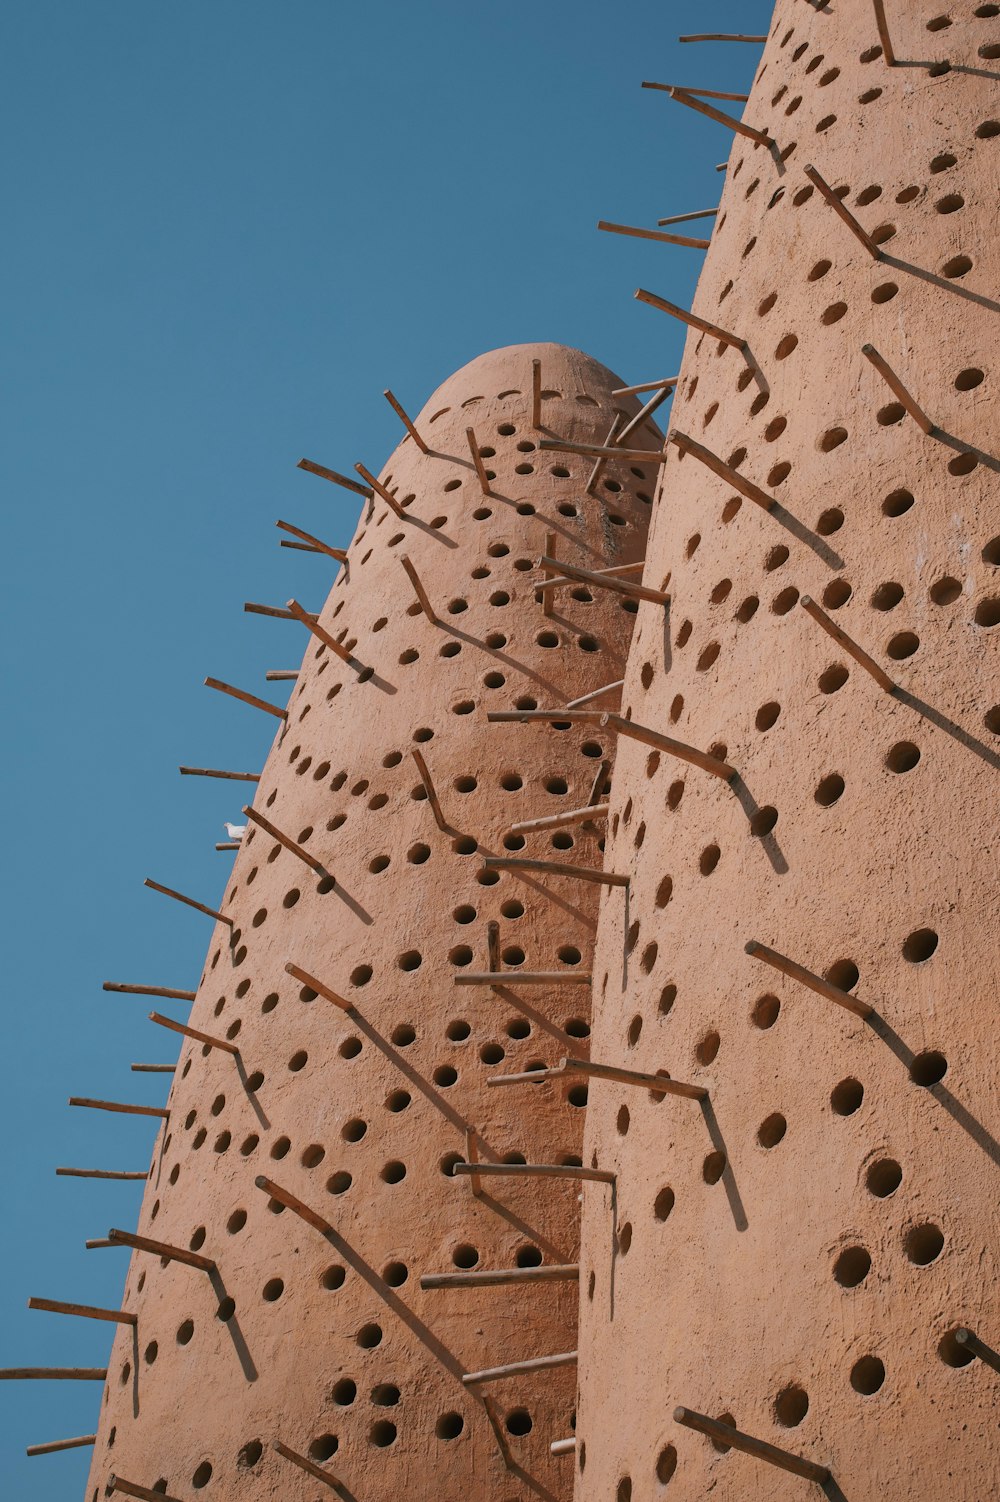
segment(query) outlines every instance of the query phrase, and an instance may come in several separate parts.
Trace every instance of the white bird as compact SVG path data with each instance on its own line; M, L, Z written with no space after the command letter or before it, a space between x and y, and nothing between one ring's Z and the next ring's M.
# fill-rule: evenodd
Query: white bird
M237 825L224 820L224 826L230 839L233 840L241 840L246 831L247 824Z

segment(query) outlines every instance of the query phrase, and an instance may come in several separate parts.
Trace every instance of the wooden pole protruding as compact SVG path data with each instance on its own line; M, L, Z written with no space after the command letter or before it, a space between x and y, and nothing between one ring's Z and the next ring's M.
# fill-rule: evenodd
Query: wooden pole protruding
M536 568L560 570L566 578L627 596L666 606L670 604L670 596L663 592L607 572L585 569L543 554L535 563Z
M352 1012L354 1008L353 1004L342 997L327 986L317 978L291 962L287 962L284 967L286 973L293 977L301 984L310 988L345 1012Z
M633 433L639 430L657 409L672 395L674 390L674 386L665 386L656 392L640 409L613 440L615 446L624 446Z
M288 711L267 701L261 699L220 680L209 677L204 680L205 685L270 714L282 720L288 720Z
M369 484L374 492L380 496L394 513L401 519L405 519L405 513L401 505L393 494L361 463L356 463L355 468Z
M556 876L614 887L627 887L630 880L628 876L595 868L581 866L574 863L552 862L512 857L484 857L484 870L520 870L534 872L544 875Z
M679 380L678 375L660 380L652 381L617 389L611 394L615 397L620 397L640 394L648 391L659 390L665 387L675 388Z
M113 1245L127 1246L136 1250L145 1251L172 1261L176 1261L210 1273L216 1271L217 1263L212 1259L201 1255L188 1249L180 1248L116 1228L111 1228L108 1233L108 1241Z
M28 1309L89 1318L131 1326L137 1326L137 1316L130 1312L68 1302L57 1301L43 1298L31 1297L28 1301Z
M658 464L664 463L667 456L664 451L619 448L609 444L599 445L580 443L563 439L539 440L538 449L544 451L576 453L586 457L592 457L638 463L642 462Z
M715 1441L743 1451L800 1477L823 1484L832 1478L828 1468L791 1454L768 1443L748 1435L727 1424L678 1405L673 1414L675 1422L699 1431Z
M717 216L719 212L718 208L695 211L663 217L656 221L658 226L663 226L680 223L684 223Z
M617 1175L612 1171L595 1169L572 1165L494 1163L459 1163L455 1164L452 1171L454 1176L467 1176L476 1175L513 1178L524 1177L558 1178L605 1183L614 1183Z
M610 758L604 758L601 762L595 775L588 801L589 805L596 806L601 798L605 795L610 785L611 769L611 762Z
M297 467L334 483L367 499L371 493L363 486L345 475L309 460L301 459L298 463Z
M902 405L926 435L931 436L935 430L935 426L897 375L873 345L867 343L862 346L862 352L878 372Z
M145 1171L115 1171L66 1167L58 1167L54 1170L57 1176L92 1179L135 1181L147 1181L149 1174Z
M265 1176L261 1175L254 1178L255 1187L265 1192L273 1199L289 1208L308 1224L325 1236L332 1230L330 1223L321 1217L301 1200Z
M266 670L265 675L265 680L269 682L286 681L297 681L299 674L298 670Z
M1000 1354L985 1342L975 1333L967 1327L959 1327L954 1332L954 1339L961 1347L972 1355L977 1357L996 1370L1000 1371Z
M490 481L486 471L473 428L468 426L465 431L467 442L483 495L490 496Z
M181 765L178 769L181 775L195 775L218 779L253 782L260 782L260 774L247 772L240 772L218 769L199 768Z
M272 618L287 620L300 619L286 607L271 606L254 602L244 602L244 613L255 614ZM307 612L313 621L318 620L318 614Z
M607 462L607 457L602 455L595 460L584 489L585 494L592 495ZM606 436L603 447L608 448L612 446L624 420L623 415L616 410ZM554 546L549 546L549 538L555 539L555 534L549 533L546 539L546 552L553 556L555 552ZM544 596L548 604L551 600L551 596Z
M634 294L636 299L667 313L685 324L709 335L732 347L739 349L745 349L745 340L697 315L676 305L657 295L639 287Z
M498 970L482 972L463 972L453 976L453 984L461 986L498 985L507 986L585 984L592 985L592 973L570 970L565 972L539 971Z
M500 943L500 925L498 921L492 920L487 923L488 968L491 973L499 972L501 966Z
M438 621L416 569L407 555L401 553L399 560L410 581L423 612L432 625L437 625Z
M196 999L196 991L125 983L116 983L107 981L103 983L102 989L107 992L134 994L146 996L155 996L192 1002Z
M35 1367L13 1368L0 1368L0 1380L88 1380L105 1381L108 1373L105 1368Z
M278 520L275 524L278 529L285 531L305 542L314 550L329 556L339 563L344 564L348 563L348 554L343 550L329 545L312 535L282 520Z
M575 1436L551 1442L549 1448L550 1454L556 1457L575 1454L577 1443Z
M610 726L620 734L647 744L694 765L726 782L731 782L738 774L736 769L725 762L686 744L661 734L616 714L603 714L600 720L601 727Z
M751 127L742 120L730 115L706 103L690 90L672 86L668 91L670 98L698 112L762 146L770 147L775 143L767 131ZM745 95L718 93L707 91L699 91L708 97L726 98L744 102L749 98Z
M593 1078L609 1080L650 1090L659 1094L668 1094L700 1101L708 1098L709 1093L706 1088L673 1080L668 1075L648 1074L577 1058L567 1057L560 1060L559 1071L566 1073L581 1073Z
M216 842L214 848L218 852L234 851L240 849L240 841L226 841L224 842Z
M96 1441L96 1434L92 1434L30 1446L26 1448L26 1455L30 1457L63 1451L76 1448L94 1445Z
M493 1368L463 1374L462 1380L465 1385L470 1386L491 1382L514 1376L576 1364L577 1360L577 1351L571 1351L552 1355L528 1359Z
M291 615L305 625L312 635L346 664L353 666L354 661L350 652L323 627L319 625L318 621L305 610L298 601L293 598L287 602L287 607Z
M176 1066L172 1064L132 1063L130 1067L131 1072L144 1073L176 1073Z
M288 549L303 551L315 554L321 554L324 550L305 542L296 541L289 539L279 539L279 546Z
M877 30L882 48L884 60L888 66L895 66L897 61L889 33L883 0L872 0Z
M748 102L749 95L737 92L714 90L700 87L682 86L666 83L650 81L645 81L641 83L641 88L665 92L672 95L676 91L698 98L711 98L739 102Z
M598 230L620 234L626 236L651 240L687 248L707 249L711 242L706 239L671 234L656 230L599 220L597 224Z
M804 595L800 599L799 603L809 616L856 662L868 672L885 692L891 693L895 692L896 684L874 659L866 652L823 611L810 596Z
M148 1014L148 1019L156 1024L200 1042L212 1048L237 1056L240 1050L232 1043L170 1019L154 1011Z
M813 165L805 165L804 174L817 189L828 204L838 215L873 258L877 261L883 260L882 253L879 247Z
M762 961L817 993L862 1018L867 1018L872 1015L874 1008L869 1004L861 1001L847 992L776 951L752 939L745 946L745 952L751 957Z
M108 1477L107 1484L108 1488L112 1493L116 1492L138 1499L142 1502L179 1502L178 1498L167 1496L164 1492L147 1488L137 1483L125 1480L112 1473Z
M320 1467L311 1460L295 1451L278 1440L273 1440L271 1446L274 1451L306 1473L333 1490L341 1491L342 1483L336 1476Z
M612 692L620 692L624 685L624 679L610 683L568 702L565 707L569 709L580 708L599 699Z
M610 807L606 803L599 805L589 805L562 813L517 823L510 826L510 833L528 833L559 828L576 823L583 822L598 818L606 817Z
M147 877L144 881L145 886L170 897L207 915L231 928L234 926L234 920L230 917L175 890L158 883Z
M767 35L737 34L711 33L707 34L694 34L677 37L678 43L691 43L711 41L736 42L745 43L764 44L767 40Z
M320 877L325 878L328 873L322 863L277 827L269 820L250 806L244 806L242 810L244 815L297 857Z
M532 428L541 429L542 375L541 359L532 359Z
M89 1098L69 1097L69 1106L99 1109L114 1113L156 1117L169 1120L170 1112L168 1108L116 1102Z
M540 1069L514 1073L498 1076L488 1077L486 1082L489 1087L524 1084L540 1084L549 1079L563 1076L564 1071L560 1068L540 1068Z
M564 1281L578 1281L579 1269L577 1264L550 1264L532 1267L470 1271L422 1275L420 1279L420 1287L425 1290L454 1287L483 1287Z
M746 478L710 450L679 430L671 429L667 443L673 443L683 454L689 454L714 473L729 483L737 492L761 507L764 511L771 511L775 504L775 498Z
M418 749L413 748L411 753L438 827L443 832L449 832L450 827L444 817L443 811L424 757Z
M422 453L427 454L431 451L400 404L389 388L382 392L386 399L400 418L412 438Z

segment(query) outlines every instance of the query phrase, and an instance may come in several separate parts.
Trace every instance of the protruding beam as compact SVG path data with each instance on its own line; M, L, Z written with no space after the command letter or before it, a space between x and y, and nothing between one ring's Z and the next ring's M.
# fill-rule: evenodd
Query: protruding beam
M172 1064L134 1063L130 1065L131 1072L144 1073L168 1073L172 1074L176 1072L176 1066Z
M401 519L405 519L405 513L401 505L396 498L363 464L357 463L355 468L369 484L374 492L380 496L394 513Z
M224 842L216 842L214 847L217 852L235 851L240 848L240 841L226 841Z
M196 999L196 991L125 983L116 983L107 981L103 983L102 989L107 992L134 994L146 996L155 996L192 1002Z
M560 1060L559 1071L566 1073L579 1073L591 1077L639 1087L661 1094L668 1094L700 1101L708 1098L709 1093L706 1088L673 1080L668 1076L642 1073L583 1059L567 1057Z
M170 897L207 915L231 928L234 926L234 920L230 917L175 890L158 883L147 877L144 882L145 886Z
M709 335L732 347L740 349L745 348L745 341L738 336L704 319L690 311L681 308L657 295L640 288L634 294L635 298L676 318L680 321Z
M645 81L641 83L641 88L665 92L671 95L677 92L700 98L711 98L746 103L749 99L749 95L730 91L723 91L687 86L679 86L667 83Z
M322 1218L301 1200L265 1176L261 1175L254 1178L255 1187L265 1192L273 1199L290 1209L308 1224L325 1236L332 1228L329 1222Z
M266 670L265 674L265 678L267 682L288 681L297 681L299 674L298 670ZM253 780L259 780L259 778Z
M0 1380L88 1380L105 1381L108 1373L105 1368L35 1367L0 1368Z
M571 1351L552 1355L529 1359L489 1369L463 1374L462 1381L467 1387L539 1371L577 1364L577 1351Z
M200 1042L212 1048L237 1056L240 1050L234 1044L163 1016L155 1011L148 1014L148 1019L156 1024Z
M588 802L592 806L596 806L601 798L605 795L610 785L611 763L610 758L604 758L599 765L592 784Z
M123 1479L112 1473L108 1475L107 1485L111 1493L115 1492L138 1499L142 1502L179 1502L178 1498L167 1496L164 1492L147 1488L139 1484Z
M386 399L400 418L413 440L425 455L431 451L390 389L386 389L383 393Z
M669 89L669 97L719 123L723 124L733 131L753 141L757 144L769 147L775 143L767 131L749 126L742 120L732 116L706 103L689 90L674 87ZM710 97L732 98L744 102L749 96L741 95L716 94L702 91Z
M607 803L599 805L591 805L561 813L532 820L522 821L510 826L510 833L530 833L558 828L577 823L605 817L610 809Z
M323 478L367 499L370 493L366 488L345 475L309 460L301 459L297 467Z
M890 38L883 0L872 0L877 30L882 48L884 60L888 66L895 66L897 61Z
M571 1437L551 1442L549 1448L550 1453L554 1456L562 1456L575 1454L577 1443L575 1437Z
M883 259L881 251L876 243L825 180L812 165L805 165L804 174L817 189L828 204L838 215L874 259L878 261Z
M996 1370L1000 1371L1000 1354L985 1342L975 1333L967 1327L960 1327L954 1331L954 1339L961 1347Z
M543 451L568 452L590 457L619 460L627 462L645 462L659 464L665 463L666 455L663 451L618 448L610 445L595 445L575 442L562 439L539 441L538 448Z
M199 768L186 766L180 766L178 769L181 775L194 775L227 780L255 782L260 782L260 774L216 769Z
M273 1440L271 1446L274 1451L303 1471L333 1490L341 1491L342 1485L341 1481L331 1473L325 1470L306 1457L293 1450L278 1440Z
M541 428L542 372L541 359L532 359L532 425L536 430Z
M279 546L288 549L303 551L315 554L321 554L324 550L303 542L296 541L289 539L279 539Z
M675 1422L703 1433L714 1441L743 1451L790 1473L821 1484L828 1482L831 1478L830 1470L742 1432L728 1425L679 1405L673 1412Z
M566 578L584 583L590 586L607 590L627 596L666 606L670 604L670 596L661 591L652 589L628 579L619 578L613 574L582 568L543 554L535 563L535 567L560 570Z
M934 425L904 384L877 350L871 344L867 343L862 346L862 352L878 372L905 409L926 435L931 436L934 431Z
M287 720L288 714L287 710L257 697L215 678L205 678L204 684L260 710L267 712L282 720Z
M253 602L244 602L244 612L274 618L288 620L299 619L296 615L286 607L271 606ZM314 622L319 617L314 613L308 613Z
M658 226L662 226L679 223L684 223L710 217L717 217L719 211L718 207L706 210L696 211L667 216L656 221Z
M278 520L275 524L278 529L288 532L308 544L315 550L331 557L339 563L344 564L348 563L348 554L343 550L330 546L314 536L282 520Z
M89 1318L131 1326L137 1326L137 1316L130 1312L68 1302L57 1301L43 1298L31 1297L28 1301L28 1309Z
M759 44L764 44L768 40L766 35L710 33L708 34L696 34L681 36L677 39L679 43L691 43L711 41L736 42Z
M87 1098L70 1097L68 1102L70 1106L99 1109L114 1113L148 1116L169 1120L170 1112L168 1108L116 1102Z
M571 863L552 862L512 857L488 857L484 857L484 870L520 870L561 877L614 887L628 887L630 877L598 868L590 868Z
M487 925L488 968L491 973L499 972L501 965L500 942L500 926L498 921L492 919Z
M524 1268L498 1269L422 1275L420 1279L420 1287L425 1290L454 1287L487 1287L511 1284L539 1283L561 1281L578 1281L579 1269L578 1264L551 1264Z
M873 1007L776 951L756 941L751 940L745 944L745 952L751 957L765 962L773 968L858 1016L867 1019L873 1012Z
M633 433L639 430L652 415L673 393L674 387L667 386L660 389L645 403L641 407L639 411L626 425L613 441L614 446L624 446Z
M710 246L711 240L670 234L664 232L599 220L597 226L598 230L620 234L626 236L651 240L682 247L706 249Z
M443 811L424 757L418 749L412 748L411 753L416 766L436 823L441 832L448 832L450 827L444 817Z
M342 997L314 976L291 962L287 962L284 967L286 973L293 977L301 984L310 988L347 1013L354 1010L353 1004Z
M522 1177L559 1178L606 1183L615 1183L616 1175L611 1171L594 1169L573 1165L490 1163L479 1163L475 1164L458 1162L453 1167L453 1175L462 1176L476 1175L513 1178Z
M264 816L249 806L244 806L242 810L244 815L297 857L323 879L328 873L321 862L283 832Z
M453 984L460 986L500 985L507 986L581 984L592 985L592 973L573 970L565 972L502 970L481 972L463 972L453 975Z
M738 774L736 769L727 763L686 744L661 734L616 714L604 714L600 721L601 726L610 726L620 734L652 746L689 763L727 782L731 782Z
M96 1434L92 1434L30 1446L26 1448L26 1455L30 1457L63 1451L76 1448L94 1445L96 1441Z
M679 380L679 375L655 381L646 382L618 389L612 392L612 396L617 397L640 394L648 391L659 390L666 387L675 388Z
M116 1228L111 1228L108 1233L108 1241L113 1245L123 1245L191 1266L202 1271L211 1272L215 1271L217 1265L213 1259L201 1255L188 1249L180 1248Z
M437 625L438 621L416 569L407 555L401 553L399 560L410 581L422 610L431 624Z
M683 454L689 454L729 484L737 492L761 507L764 511L771 511L775 504L775 498L746 478L710 450L677 429L672 429L668 436L668 442L674 444Z
M148 1171L114 1171L65 1167L57 1167L55 1171L57 1176L77 1178L114 1180L143 1181L148 1180Z
M607 456L601 455L595 460L586 484L584 494L593 495L595 487L602 473L607 462ZM616 410L606 436L603 448L608 448L612 447L624 421L623 415ZM555 533L548 533L546 539L546 552L553 556L555 552L554 546L550 544L550 538L554 544ZM547 606L551 606L551 595L544 595L544 599ZM550 607L546 613L551 613Z
M561 1068L544 1068L496 1076L487 1078L487 1085L493 1087L523 1084L540 1084L550 1079L562 1076L564 1072Z
M468 426L465 431L467 442L479 481L481 491L485 496L490 496L490 482L486 471L473 428Z
M806 612L849 656L869 673L884 691L893 693L896 686L893 680L870 655L866 652L822 610L810 596L805 595L800 598L800 605Z
M564 708L573 709L582 707L599 699L612 692L620 692L624 685L624 679L610 683L568 702Z
M287 607L291 615L305 625L313 636L348 665L354 665L351 653L323 627L319 625L318 621L305 610L298 601L293 598L287 602Z

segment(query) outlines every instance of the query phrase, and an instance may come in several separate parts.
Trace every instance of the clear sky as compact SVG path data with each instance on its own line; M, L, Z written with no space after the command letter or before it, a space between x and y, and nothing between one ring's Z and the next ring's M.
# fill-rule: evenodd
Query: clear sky
M202 687L207 673L266 694L265 669L297 667L305 643L297 625L243 615L243 601L322 603L332 572L320 558L278 548L278 516L343 546L357 517L353 498L294 467L302 454L347 471L358 458L377 471L401 433L380 392L389 384L413 411L451 371L489 347L539 339L581 346L633 383L674 373L682 342L679 326L631 297L638 284L689 305L702 254L596 232L598 217L653 227L658 216L715 205L731 134L639 84L644 78L737 90L750 84L760 49L739 44L676 45L680 31L765 31L769 0L713 0L707 4L423 0L357 5L340 0L31 0L6 6L0 33L0 126L4 147L0 483L4 500L5 718L2 753L6 1002L0 1120L3 1184L0 1365L104 1365L111 1326L25 1309L29 1295L117 1306L127 1252L84 1249L84 1239L136 1224L140 1185L55 1179L55 1165L145 1169L155 1122L67 1108L69 1094L162 1103L168 1077L131 1075L130 1061L172 1061L171 1037L145 1021L148 1000L102 993L103 979L195 986L212 924L141 886L146 875L216 903L231 859L213 849L242 804L239 785L177 776L179 763L257 769L267 752L273 722ZM42 1502L82 1498L89 1449L26 1460L25 1445L93 1432L101 1393L97 1383L7 1382L0 1405L0 1494Z

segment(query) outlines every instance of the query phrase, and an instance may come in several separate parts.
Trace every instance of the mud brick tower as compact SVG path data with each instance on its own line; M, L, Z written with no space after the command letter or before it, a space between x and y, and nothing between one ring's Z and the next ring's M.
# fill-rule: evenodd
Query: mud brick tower
M218 1498L312 1498L321 1490L363 1502L435 1495L446 1502L568 1496L573 1467L549 1455L550 1441L569 1432L574 1404L579 1186L586 1082L548 1079L532 1092L488 1087L497 1072L534 1069L588 1049L592 946L612 737L593 725L490 722L487 714L559 706L622 679L662 437L607 369L576 351L546 344L501 350L473 361L436 391L380 475L324 609L308 626L305 658L258 785L223 898L152 1162L122 1305L137 1321L116 1333L87 1494ZM604 461L571 449L605 444L614 419L627 458ZM489 1380L495 1367L556 1356L547 1368ZM588 585L539 560L550 556L599 576ZM517 1171L537 1163L561 1171L539 1178Z
M630 656L623 713L680 745L620 744L609 826L608 869L631 876L629 902L604 905L595 960L593 1056L622 1077L591 1086L584 1159L617 1174L617 1215L587 1186L581 1261L580 1405L576 1446L577 1502L660 1498L791 1502L809 1496L974 1502L998 1492L998 1202L996 794L1000 752L1000 576L997 165L1000 142L998 5L780 0L733 150L694 310L710 327L688 334L646 572L670 577L670 617L643 603ZM662 1069L697 1093L652 1095L640 1079Z

